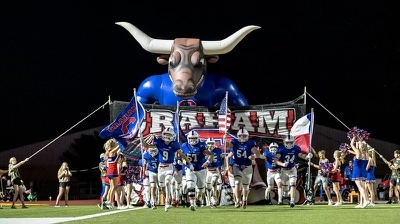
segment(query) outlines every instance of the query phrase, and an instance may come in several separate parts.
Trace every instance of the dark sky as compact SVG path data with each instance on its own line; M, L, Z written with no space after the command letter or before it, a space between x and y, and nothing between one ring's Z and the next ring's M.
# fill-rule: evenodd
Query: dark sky
M314 107L315 123L344 130L348 127L358 126L370 132L373 138L399 143L396 128L400 125L397 109L400 105L400 86L397 80L400 73L399 52L400 44L399 25L394 8L379 1L342 2L332 1L311 1L307 3L300 1L276 3L243 1L240 5L224 5L219 1L205 2L185 1L181 4L164 1L162 6L151 0L138 5L137 1L102 3L96 1L39 1L9 5L3 4L0 8L0 51L2 142L1 150L8 149L48 139L54 139L103 105L110 95L112 100L129 101L135 88L148 76L166 72L167 68L156 63L156 55L145 51L127 31L114 23L123 21L132 23L151 37L163 39L173 39L177 37L194 37L206 40L220 40L247 25L258 25L262 28L251 32L230 53L220 56L219 62L208 66L209 72L229 77L236 83L239 89L247 98L250 104L268 104L293 100L302 94L305 88L314 99L307 98L308 111ZM108 108L98 111L71 130L73 132L109 124Z

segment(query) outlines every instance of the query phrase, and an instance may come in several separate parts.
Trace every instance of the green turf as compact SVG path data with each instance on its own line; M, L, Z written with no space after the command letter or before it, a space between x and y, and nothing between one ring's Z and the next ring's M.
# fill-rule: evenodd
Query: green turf
M400 206L396 204L391 205L379 204L374 207L369 207L362 209L354 208L355 205L348 204L338 207L323 205L296 205L293 209L288 206L273 206L251 205L244 209L231 206L224 206L212 209L207 207L198 208L197 211L192 211L188 208L179 207L170 209L168 212L164 212L164 207L160 206L155 210L150 209L130 210L123 212L87 219L71 221L66 223L135 223L186 224L190 223L195 224L234 223L295 223L300 224L323 223L336 224L350 223L354 224L361 223L397 223L397 218L400 211ZM87 215L110 212L112 210L101 210L95 206L76 206L55 208L48 206L33 206L28 209L10 209L8 206L0 210L1 218L13 218L66 217L77 217Z

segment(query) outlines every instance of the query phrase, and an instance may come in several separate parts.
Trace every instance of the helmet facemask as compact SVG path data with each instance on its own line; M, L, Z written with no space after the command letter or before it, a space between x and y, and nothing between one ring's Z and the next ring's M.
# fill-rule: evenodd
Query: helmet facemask
M175 133L173 128L169 127L165 129L162 134L162 140L163 140L167 143L171 142L175 140Z
M294 139L292 135L288 135L284 140L284 146L288 149L292 149L294 146Z
M158 153L158 149L156 148L149 148L149 154L153 157L155 157Z
M269 147L269 151L274 155L275 155L277 151L278 145L278 144L274 142L270 144Z
M247 142L249 137L249 135L248 131L244 129L240 129L237 133L238 141L242 143Z
M207 148L211 150L215 148L215 140L213 138L209 138L206 140L206 144Z
M195 131L190 131L187 137L188 141L189 144L193 146L199 143L199 134Z

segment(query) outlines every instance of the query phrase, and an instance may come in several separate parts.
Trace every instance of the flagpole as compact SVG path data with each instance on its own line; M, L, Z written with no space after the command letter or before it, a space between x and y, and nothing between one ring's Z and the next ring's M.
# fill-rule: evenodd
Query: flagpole
M177 140L180 144L181 143L180 140L180 129L179 114L179 101L177 101L177 103L175 115L175 123L177 130L176 129L177 133Z
M141 150L142 160L144 155L143 148L142 140L141 125L141 121L138 126L138 130L139 144ZM134 90L134 94L136 110L137 120L140 121L138 106L138 102L136 92L136 88L132 89Z
M226 99L225 104L226 112L227 110L226 116L228 116L228 95L228 91L226 91L226 96L225 94ZM228 125L227 127L228 123L228 117L225 119L225 134L226 134L228 130Z
M306 195L306 199L307 199L304 204L308 204L310 205L314 204L314 192L311 186L311 158L308 158L307 177ZM314 126L314 110L315 109L311 108L311 113L310 126L309 133L310 131L309 137L310 135L309 143L310 141L309 150L309 155L312 151L312 138Z

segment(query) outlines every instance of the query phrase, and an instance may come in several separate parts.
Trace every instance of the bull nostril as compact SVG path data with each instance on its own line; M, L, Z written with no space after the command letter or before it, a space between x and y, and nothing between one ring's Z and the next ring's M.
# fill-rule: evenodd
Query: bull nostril
M189 91L193 91L195 89L195 85L194 84L192 80L191 82L191 80L186 83L183 83L182 80L176 80L174 84L174 89L176 90L180 89L178 90Z

